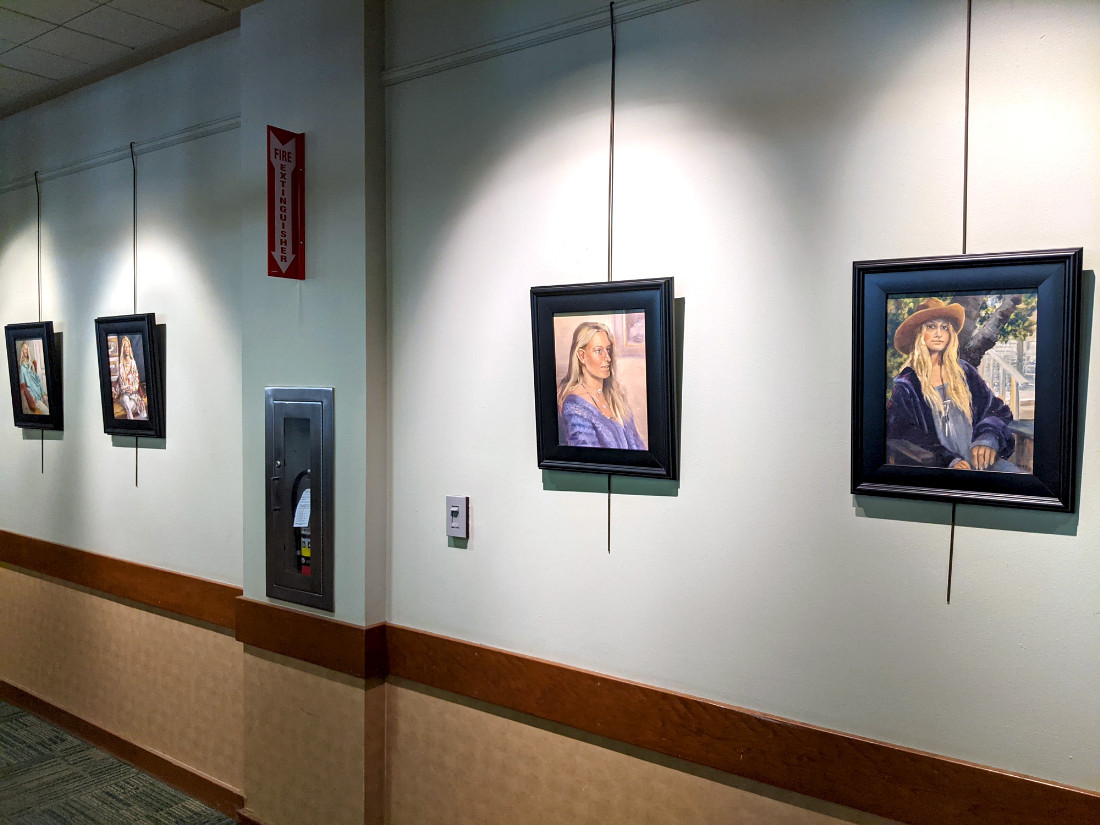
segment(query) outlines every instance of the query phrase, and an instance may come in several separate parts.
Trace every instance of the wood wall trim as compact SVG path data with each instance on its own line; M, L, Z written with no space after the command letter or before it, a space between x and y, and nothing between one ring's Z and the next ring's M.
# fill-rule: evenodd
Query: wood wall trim
M115 596L233 630L235 619L235 599L243 593L241 588L188 575L152 567L6 531L0 530L0 561L21 568Z
M257 818L253 812L246 808L237 811L236 816L237 822L241 825L265 825L267 824Z
M386 631L390 674L765 783L915 825L1048 825L1055 822L1075 823L1100 822L1100 794L851 735L403 627L388 625Z
M1100 794L872 740L395 625L365 627L245 598L240 588L117 559L0 530L0 562L173 613L235 630L238 641L359 678L378 678L390 674L762 782L916 825L1045 825L1052 822L1100 822ZM114 744L101 744L113 735L1 682L0 696L57 724L156 775L173 784L172 771L187 771L161 757L164 768L147 768L128 755L138 746L114 736ZM220 807L201 795L214 791L182 789L234 816L242 803Z
M240 642L356 677L384 677L386 672L385 625L377 625L367 628L242 597L236 599L236 638Z
M238 791L166 758L155 752L86 721L38 697L4 681L0 681L0 699L60 727L75 736L153 776L171 786L230 817L235 817L244 803L243 795Z

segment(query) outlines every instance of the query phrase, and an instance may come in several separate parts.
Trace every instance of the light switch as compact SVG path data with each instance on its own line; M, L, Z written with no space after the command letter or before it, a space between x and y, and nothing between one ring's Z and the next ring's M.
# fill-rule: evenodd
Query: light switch
M468 512L468 497L454 496L448 496L446 500L447 504L446 517L446 535L451 537L468 538L469 525Z

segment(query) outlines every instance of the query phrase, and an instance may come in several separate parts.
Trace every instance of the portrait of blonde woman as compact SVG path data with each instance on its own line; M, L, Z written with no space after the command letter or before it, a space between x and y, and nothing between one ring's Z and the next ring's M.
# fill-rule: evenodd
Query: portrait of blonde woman
M116 409L115 417L130 420L146 420L148 416L146 401L142 394L142 380L129 337L124 336L121 340L120 352L118 360L118 376L115 388L115 399L121 410Z
M45 374L40 341L34 341L35 354L32 358L30 342L22 340L19 344L19 359L18 363L19 379L19 392L24 414L49 416L48 397L45 384Z
M931 297L926 299L897 327L892 346L908 360L894 379L886 411L886 436L889 443L913 445L929 458L921 461L903 458L895 463L945 468L963 471L1022 472L1010 459L1015 451L1015 437L1010 429L1013 419L1012 411L990 388L973 365L959 357L959 333L965 323L965 308L961 305Z
M618 379L618 345L608 324L587 320L577 323L573 330L567 356L567 365L557 387L559 444L567 446L638 450L647 450L646 442L639 432L627 393ZM645 404L644 395L637 403Z

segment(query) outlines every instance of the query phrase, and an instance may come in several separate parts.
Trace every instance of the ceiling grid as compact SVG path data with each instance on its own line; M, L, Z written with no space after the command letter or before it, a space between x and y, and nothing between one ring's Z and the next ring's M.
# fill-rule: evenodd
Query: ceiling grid
M240 9L258 0L0 0L0 118L11 114L238 25Z

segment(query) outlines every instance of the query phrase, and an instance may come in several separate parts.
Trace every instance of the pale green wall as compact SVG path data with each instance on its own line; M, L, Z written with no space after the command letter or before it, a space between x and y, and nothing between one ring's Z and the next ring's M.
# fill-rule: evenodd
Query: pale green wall
M960 506L952 605L945 605L948 507L854 499L847 493L851 260L956 253L961 247L965 2L762 3L703 0L623 22L619 30L615 277L674 275L684 306L683 468L676 495L650 496L617 479L612 504L612 555L606 553L607 498L535 467L528 288L604 278L609 32L601 28L389 87L386 168L380 139L378 5L268 0L243 12L241 28L7 119L0 129L0 190L14 177L236 114L241 127L140 156L139 304L168 323L168 437L164 450L143 450L141 487L132 488L132 453L101 434L90 320L129 309L129 166L118 161L43 184L45 311L66 334L67 433L46 445L46 475L38 474L39 442L0 426L0 527L234 584L263 599L263 387L293 382L337 388L337 617L357 623L390 620L867 736L1097 789L1100 662L1100 455L1095 408L1086 414L1080 516L1057 516ZM1090 2L974 2L970 133L969 252L1084 245L1090 313L1100 215L1100 8ZM391 67L605 8L602 3L489 3L475 16L466 4L402 0L388 5ZM264 128L268 123L307 133L308 280L300 285L264 276ZM34 318L34 187L0 192L0 322ZM442 529L445 495L471 495L472 534L467 548L449 547ZM388 185L389 274L384 280L383 215ZM117 530L118 511L134 516L134 530ZM169 85L203 93L157 95Z
M20 178L42 171L43 318L63 334L65 432L47 434L43 451L38 434L15 429L6 388L0 411L0 528L130 560L234 584L242 583L241 462L240 195L237 74L238 33L234 30L3 120L0 134L0 325L38 320L35 184L18 186ZM167 440L141 449L136 488L134 439L104 435L97 375L94 318L133 313L132 172L128 146L137 143L137 311L154 313L167 328L166 373ZM177 143L198 124L213 124L209 135ZM164 94L165 88L206 89L204 95Z
M1085 787L1100 788L1100 635L1100 454L1096 408L1088 413L1079 517L959 507L952 604L945 604L950 506L855 499L848 493L852 260L961 252L966 2L728 2L701 0L620 23L616 126L615 279L673 275L684 309L682 477L675 496L614 494L611 506L612 554L606 550L607 499L599 476L593 493L538 471L535 455L528 289L535 284L600 281L606 276L607 158L610 37L606 27L404 82L389 87L393 480L391 621L850 732ZM1093 3L976 1L973 22L969 252L1084 246L1087 270L1097 262L1100 137L1100 7ZM508 21L536 16L549 25L577 11L568 4L524 3L510 15L466 15L459 4L409 0L392 5L390 53L423 60L415 22L430 13L436 55L517 34ZM471 496L472 535L467 548L449 547L440 514L447 494ZM640 489L616 479L616 492Z
M245 592L250 597L264 599L264 388L268 386L332 386L335 391L335 617L357 624L384 620L386 470L385 466L384 241L383 195L379 184L382 147L366 139L378 131L383 109L367 85L378 84L381 45L372 28L369 43L364 3L345 0L320 4L301 0L269 0L241 12L241 170L245 183L242 200L242 266L243 428ZM265 277L265 146L267 124L306 134L306 280L302 282Z

